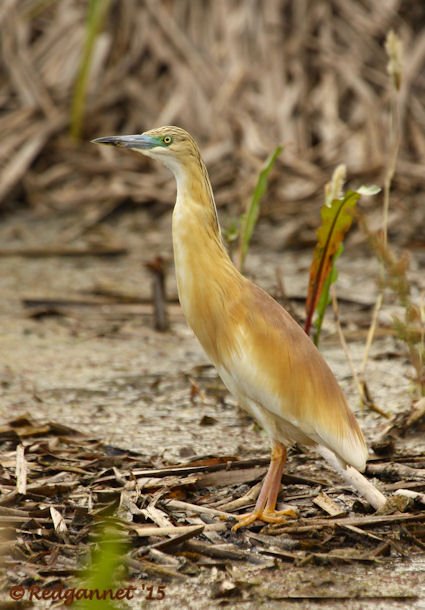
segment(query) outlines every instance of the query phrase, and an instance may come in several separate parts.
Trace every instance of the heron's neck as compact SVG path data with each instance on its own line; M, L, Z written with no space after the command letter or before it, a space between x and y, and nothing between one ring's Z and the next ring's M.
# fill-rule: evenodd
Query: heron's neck
M200 161L189 166L181 166L174 172L177 183L177 197L173 215L173 244L177 283L180 301L185 317L213 362L216 356L215 341L221 322L225 318L223 309L231 300L231 295L244 280L232 263L223 245L211 186L204 163Z

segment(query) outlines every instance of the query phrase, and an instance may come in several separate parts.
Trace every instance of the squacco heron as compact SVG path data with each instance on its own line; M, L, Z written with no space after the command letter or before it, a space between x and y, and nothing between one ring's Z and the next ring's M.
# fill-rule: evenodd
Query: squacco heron
M256 520L275 524L292 512L275 510L286 460L286 445L295 442L308 446L315 446L340 472L361 493L378 509L386 500L358 471L364 471L368 453L363 434L331 370L310 339L286 311L268 294L240 273L233 264L223 244L212 190L207 170L195 141L185 130L172 126L165 126L137 135L102 137L93 142L131 149L162 162L174 174L177 184L177 194L172 223L173 246L179 299L186 319L224 383L240 404L266 430L271 442L271 461L253 512L238 516L239 521L234 529L252 524Z

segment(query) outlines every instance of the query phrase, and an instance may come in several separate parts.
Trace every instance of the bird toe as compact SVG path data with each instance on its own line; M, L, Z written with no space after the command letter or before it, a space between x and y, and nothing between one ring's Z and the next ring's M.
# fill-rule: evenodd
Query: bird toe
M247 527L251 525L256 521L260 521L271 524L281 523L285 523L288 518L298 518L298 512L292 508L288 508L283 510L273 510L265 508L264 510L259 510L244 514L235 516L238 521L232 528L233 533L234 532L243 527Z

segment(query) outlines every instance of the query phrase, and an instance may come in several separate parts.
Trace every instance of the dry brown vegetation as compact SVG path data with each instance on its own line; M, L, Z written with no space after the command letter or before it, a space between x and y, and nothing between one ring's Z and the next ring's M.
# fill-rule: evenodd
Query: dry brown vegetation
M216 607L213 600L245 599L256 581L252 574L253 567L265 583L268 570L275 568L278 559L285 573L301 568L311 568L316 574L318 566L359 565L376 567L383 558L393 555L405 556L424 548L425 495L414 490L423 489L423 456L405 455L394 460L378 459L368 466L369 474L379 478L382 490L389 494L403 482L410 497L394 496L392 506L382 514L370 514L368 505L360 501L355 502L355 512L348 510L353 500L343 487L333 484L325 473L312 473L301 456L293 455L292 462L297 464L295 475L284 474L287 505L301 512L299 518L279 525L265 525L259 534L248 530L241 536L230 533L235 511L251 503L265 473L268 458L239 460L231 456L201 458L180 464L156 467L138 452L128 452L84 436L71 428L50 422L38 426L24 416L9 422L0 431L3 448L4 477L1 483L0 513L3 523L15 528L17 541L3 525L2 549L13 556L7 560L9 582L26 584L24 599L28 600L31 585L53 591L66 587L83 587L81 566L93 539L89 535L113 513L120 519L118 527L131 549L126 559L128 574L136 590L139 603L147 597L141 588L148 578L159 582L167 589L171 583L179 583L181 591L189 591L191 577L219 568L221 575L213 577L206 608ZM303 595L293 593L290 579L283 575L279 595L272 595L273 584L259 586L254 598L259 604L270 597L288 601L300 598L308 600L361 598L412 603L418 595L401 583L375 591L367 578L347 592L329 576L325 583L305 583ZM242 564L251 568L236 578L231 571ZM111 588L111 582L105 582L103 588ZM118 556L115 562L120 565L123 558ZM89 489L91 501L86 503ZM186 607L205 607L200 604Z
M321 190L335 164L346 161L350 175L380 181L387 158L391 93L386 72L385 36L392 27L404 40L405 64L400 101L400 115L404 135L398 159L396 187L399 193L407 196L424 187L425 174L418 161L425 155L424 63L425 59L425 9L422 4L392 0L386 2L337 0L323 2L287 0L245 2L241 0L111 2L104 25L94 44L81 141L76 143L69 137L71 108L86 36L87 2L75 0L64 2L32 0L7 0L0 9L1 47L2 59L0 77L1 137L0 205L9 207L16 202L61 210L108 201L172 202L174 185L156 168L145 166L143 182L139 175L142 161L129 155L113 156L88 144L90 138L102 135L139 132L160 124L179 124L189 129L202 143L219 203L232 203L236 214L252 187L261 160L280 142L287 146L275 179L271 206L275 210L300 201L310 201Z

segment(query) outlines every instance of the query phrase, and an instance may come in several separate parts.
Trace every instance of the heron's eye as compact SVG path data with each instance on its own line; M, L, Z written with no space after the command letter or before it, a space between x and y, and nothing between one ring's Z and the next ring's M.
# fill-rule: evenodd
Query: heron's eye
M167 135L163 137L163 143L167 145L169 145L171 144L173 140L171 136L169 135Z

